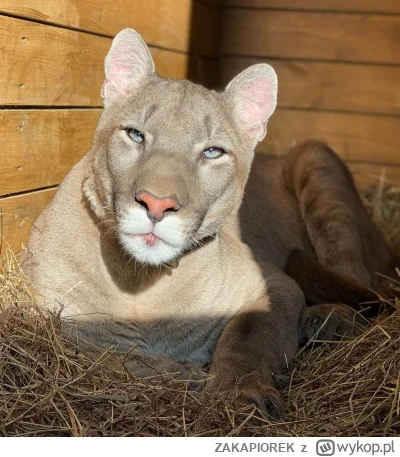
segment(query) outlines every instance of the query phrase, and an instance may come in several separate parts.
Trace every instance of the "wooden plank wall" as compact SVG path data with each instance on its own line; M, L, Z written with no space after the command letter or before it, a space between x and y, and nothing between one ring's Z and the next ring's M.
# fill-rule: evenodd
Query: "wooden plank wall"
M224 10L221 43L221 80L224 85L236 74L251 64L265 62L271 64L277 72L279 82L278 109L269 122L267 138L259 145L260 152L282 154L293 144L307 138L325 139L347 162L361 184L367 184L383 173L396 183L400 182L400 17L400 1L394 0L226 0Z
M8 243L17 251L26 242L30 228L37 216L52 197L57 186L69 170L90 148L93 133L102 109L100 90L104 77L103 62L114 35L123 28L131 27L137 30L150 46L158 73L162 76L191 79L212 87L217 83L219 31L221 9L220 0L0 0L0 215L1 241L3 250Z

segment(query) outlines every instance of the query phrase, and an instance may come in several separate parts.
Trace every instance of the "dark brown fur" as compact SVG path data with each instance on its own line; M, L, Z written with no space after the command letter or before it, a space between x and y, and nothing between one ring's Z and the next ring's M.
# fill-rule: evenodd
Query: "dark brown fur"
M260 237L271 240L265 251L271 261L271 252L277 249L276 262L278 267L283 268L300 286L309 305L342 302L358 310L368 307L367 316L376 316L380 304L368 304L378 300L378 295L393 296L393 292L388 287L391 281L385 277L396 277L395 268L400 262L385 241L381 233L366 213L359 197L351 175L344 163L328 146L318 141L307 141L294 147L281 160L256 156L241 211L242 221L253 220L252 230L243 222L243 238L253 249L254 255L263 260L262 246L254 241ZM265 192L259 192L263 181ZM365 307L359 303L368 303Z

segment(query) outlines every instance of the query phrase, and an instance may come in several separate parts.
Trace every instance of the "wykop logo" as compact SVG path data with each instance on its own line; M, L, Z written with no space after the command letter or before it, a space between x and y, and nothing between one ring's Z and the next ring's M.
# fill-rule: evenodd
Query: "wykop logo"
M335 453L335 444L333 440L325 439L321 440L318 440L316 444L316 451L317 455L325 457L328 456L333 456Z

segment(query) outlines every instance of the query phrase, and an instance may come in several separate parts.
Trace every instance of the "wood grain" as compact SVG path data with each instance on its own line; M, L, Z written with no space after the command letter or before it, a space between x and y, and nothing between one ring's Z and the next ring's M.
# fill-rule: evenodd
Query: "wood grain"
M0 4L0 12L69 27L113 36L123 29L128 27L133 28L142 35L146 42L166 48L203 54L209 56L217 56L218 44L214 39L213 33L217 30L216 23L220 15L217 9L211 7L206 4L194 2L190 0L159 0L155 1L141 0L39 0L2 0ZM193 8L197 9L195 21L202 24L207 33L202 33L202 39L193 40L191 26L193 20Z
M236 6L251 8L274 8L285 9L327 11L346 11L369 12L392 13L400 13L400 2L397 0L324 0L240 0L225 0L225 7Z
M263 62L268 63L273 66L278 76L278 96L279 106L351 111L360 111L373 113L394 114L400 114L400 67L390 67L375 65L349 65L338 63L287 61L231 57L222 59L221 68L221 81L225 85L238 73L251 65Z
M0 105L42 105L65 106L102 106L100 91L104 78L104 59L111 44L111 39L12 18L0 16L0 56L2 64L0 68ZM165 77L186 78L192 57L181 53L151 48L158 74ZM214 60L198 58L204 67L217 65ZM199 78L198 74L191 74L193 79Z
M101 113L101 109L90 110L0 110L0 150L3 151L0 172L0 196L38 188L42 188L59 184L69 170L90 148L94 131Z
M20 250L22 245L27 243L31 228L38 216L50 201L55 193L55 189L48 189L42 191L34 192L18 196L0 199L0 223L1 231L0 236L2 236L0 243L2 246L2 254L4 250L9 245L16 253Z
M352 173L357 187L361 189L376 184L380 182L396 187L400 186L400 166L376 165L372 165L368 163L354 163L350 162L346 164Z
M205 3L212 6L216 8L222 8L224 5L224 0L201 0L201 2Z
M400 127L400 118L354 114L329 113L325 112L278 109L271 118L268 124L268 132L265 140L258 145L257 150L261 152L276 154L282 154L298 142L312 138L324 140L346 161L363 161L378 164L382 163L400 165L400 149L398 139Z
M400 64L400 59L399 47L400 43L400 16L352 14L332 14L309 12L300 12L247 9L235 9L227 8L224 13L223 30L221 48L222 54L235 55L245 55L269 57L315 59L360 62L391 63Z

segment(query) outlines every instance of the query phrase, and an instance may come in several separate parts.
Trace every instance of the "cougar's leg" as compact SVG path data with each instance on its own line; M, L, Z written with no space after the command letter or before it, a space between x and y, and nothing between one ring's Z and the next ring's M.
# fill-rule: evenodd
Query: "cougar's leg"
M210 368L210 376L206 384L206 391L225 393L232 396L243 403L252 403L272 417L277 418L283 414L283 403L274 383L273 375L286 367L297 351L299 342L298 327L300 316L305 304L304 297L298 286L286 275L281 272L277 277L267 278L267 295L261 298L233 317L224 329L215 349Z
M379 289L379 280L375 273L379 272L387 275L397 261L379 231L367 215L362 205L350 173L344 164L330 148L318 141L309 141L296 146L284 157L283 177L286 188L294 195L299 204L301 215L315 251L318 262L339 275L359 285Z
M138 343L112 333L113 327L108 325L92 325L82 322L64 322L61 327L63 336L68 340L77 344L84 350L90 352L103 352L108 351L118 356L109 358L108 363L111 367L117 369L123 366L136 377L141 378L153 378L159 376L165 376L183 381L190 381L190 390L201 390L202 386L202 382L205 378L205 373L201 367L195 363L179 361L166 356L148 353L139 347Z

